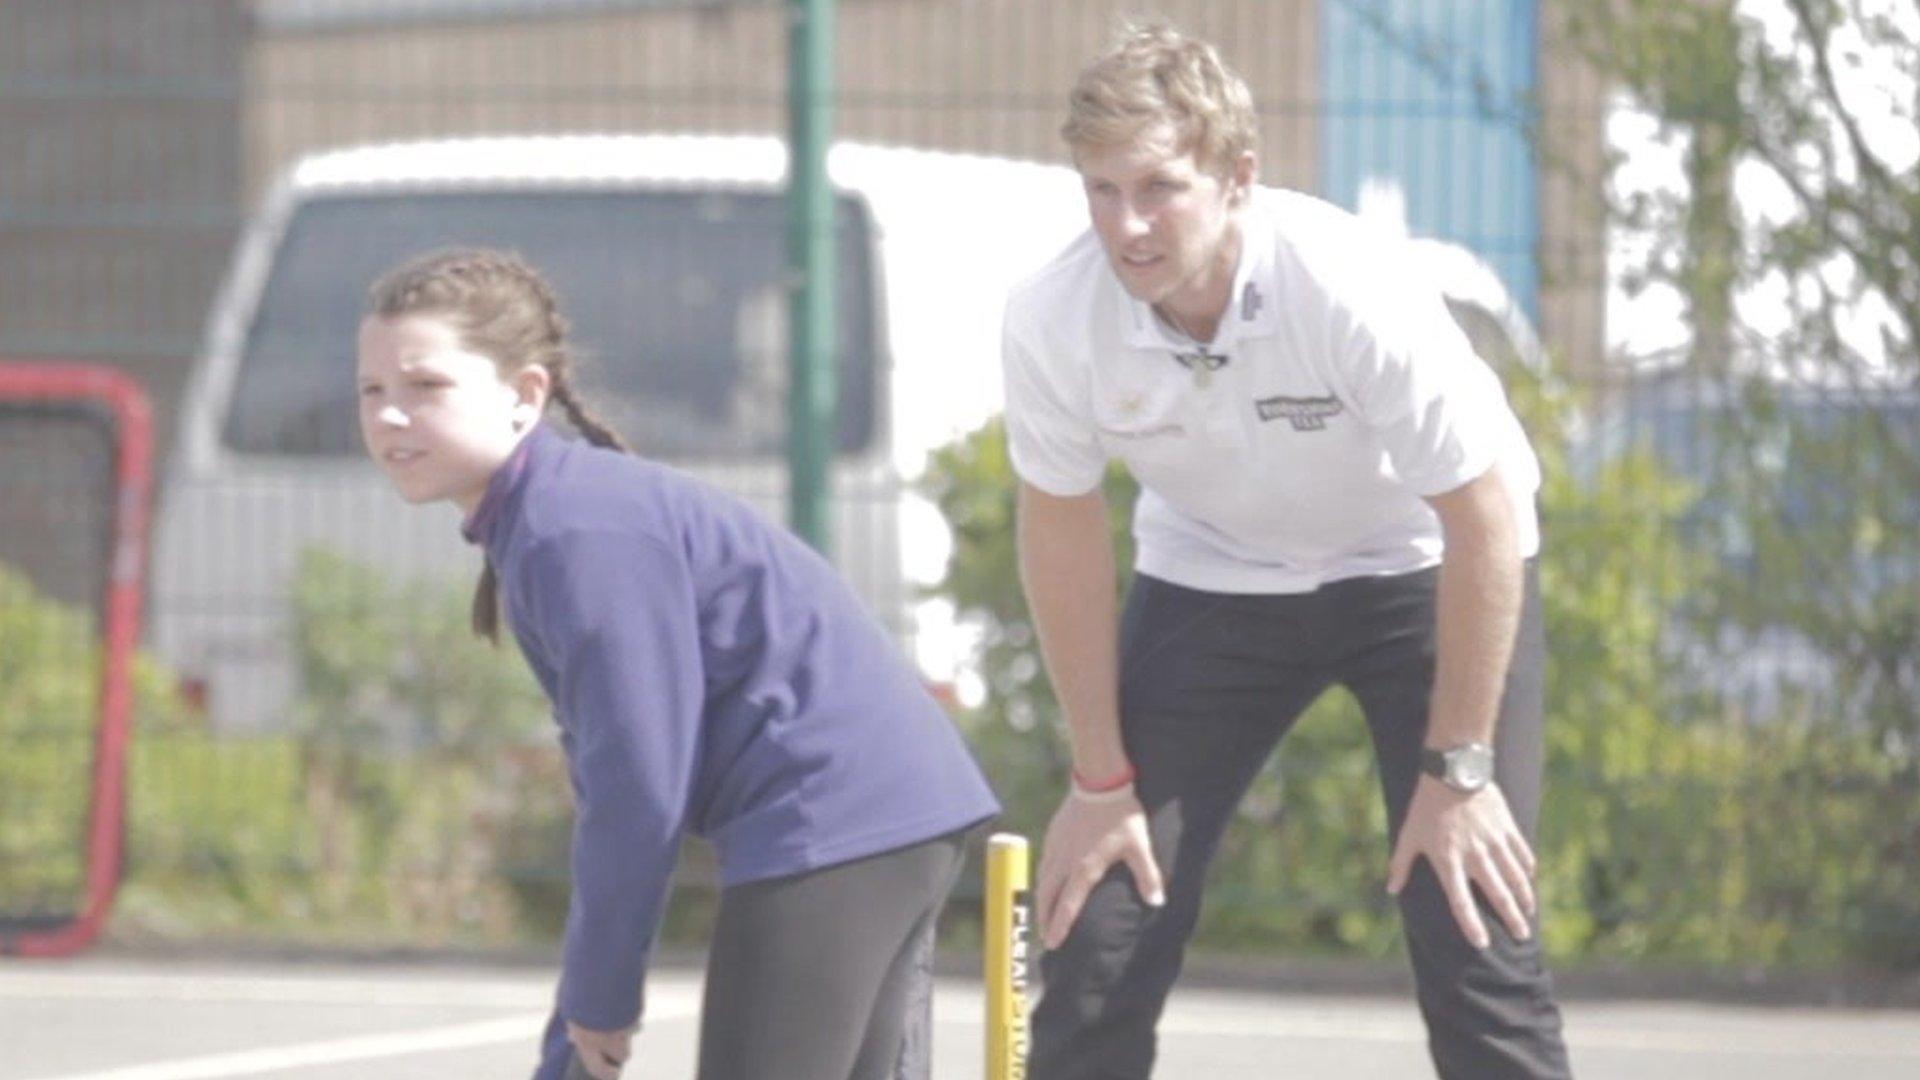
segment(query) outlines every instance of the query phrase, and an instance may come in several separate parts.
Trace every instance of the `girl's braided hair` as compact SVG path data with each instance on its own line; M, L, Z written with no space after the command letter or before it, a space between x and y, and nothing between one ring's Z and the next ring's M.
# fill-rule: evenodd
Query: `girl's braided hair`
M560 405L575 428L592 444L631 453L629 444L582 401L574 383L574 359L567 341L569 327L552 286L533 268L515 253L481 248L459 248L430 252L384 274L370 289L371 314L386 319L425 314L446 318L458 331L466 347L492 359L505 379L531 365L541 365L549 374L551 399ZM474 633L498 644L497 578L489 560L482 571L471 606Z

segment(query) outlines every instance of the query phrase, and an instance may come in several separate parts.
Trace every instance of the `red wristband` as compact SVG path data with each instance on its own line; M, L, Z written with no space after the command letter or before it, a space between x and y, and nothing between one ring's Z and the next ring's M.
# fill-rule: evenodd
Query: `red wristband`
M1097 782L1088 781L1077 769L1071 770L1072 782L1081 792L1088 794L1101 794L1118 790L1134 782L1137 775L1135 768L1129 762L1120 773L1108 779Z

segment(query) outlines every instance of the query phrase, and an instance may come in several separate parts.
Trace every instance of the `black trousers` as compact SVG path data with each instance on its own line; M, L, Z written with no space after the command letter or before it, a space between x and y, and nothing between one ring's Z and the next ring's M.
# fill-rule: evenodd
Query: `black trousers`
M961 869L970 829L907 847L797 875L734 886L722 891L708 961L702 1008L698 1079L706 1080L927 1080L930 1070L932 963L936 921ZM588 1075L566 1047L564 1025L555 1017L547 1031L548 1061L567 1059L567 1080ZM644 1060L636 1060L622 1075L655 1075Z
M1140 575L1125 606L1121 645L1121 725L1168 895L1163 909L1146 907L1125 867L1117 864L1095 888L1066 942L1041 960L1044 993L1033 1015L1031 1076L1038 1080L1133 1080L1150 1076L1156 1052L1155 1028L1198 918L1205 874L1227 822L1272 751L1305 708L1332 684L1345 685L1366 714L1393 836L1397 836L1418 777L1435 667L1436 570L1334 582L1308 595L1209 594ZM1465 940L1428 861L1420 859L1398 899L1433 1061L1445 1080L1566 1077L1571 1074L1537 934L1521 943L1481 901L1493 945L1480 951ZM1537 823L1543 758L1544 639L1536 569L1529 562L1522 620L1496 733L1496 779L1530 843Z

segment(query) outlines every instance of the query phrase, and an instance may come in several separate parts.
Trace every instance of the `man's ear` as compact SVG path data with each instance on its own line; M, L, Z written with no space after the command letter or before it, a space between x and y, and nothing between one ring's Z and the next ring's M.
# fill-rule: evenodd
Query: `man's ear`
M1250 198L1252 190L1258 179L1258 156L1253 150L1246 150L1237 156L1232 165L1231 180L1236 203L1243 203Z

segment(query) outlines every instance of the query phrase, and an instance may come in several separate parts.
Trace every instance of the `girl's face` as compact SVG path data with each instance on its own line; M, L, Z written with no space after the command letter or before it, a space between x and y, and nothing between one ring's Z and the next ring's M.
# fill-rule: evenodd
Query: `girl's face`
M477 507L494 472L503 464L539 414L547 386L545 370L534 364L504 380L492 359L466 349L455 326L441 315L415 314L390 319L371 315L362 322L358 340L359 421L367 450L406 501L418 504L450 499L469 515Z

